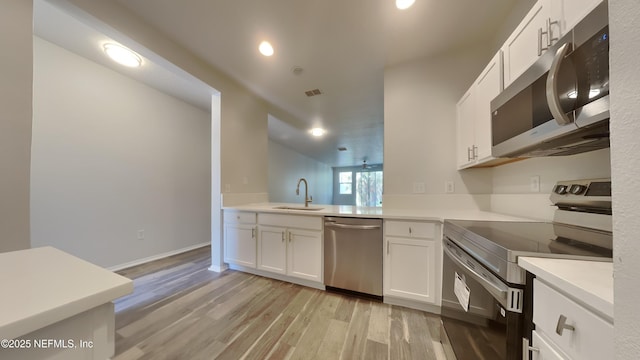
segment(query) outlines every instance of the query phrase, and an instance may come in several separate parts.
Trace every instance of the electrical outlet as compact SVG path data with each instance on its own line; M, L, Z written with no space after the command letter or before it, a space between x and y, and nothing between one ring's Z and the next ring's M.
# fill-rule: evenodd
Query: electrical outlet
M530 191L533 192L540 192L540 176L536 176L531 176L530 179Z
M455 188L454 183L453 181L446 181L445 184L445 192L448 193L453 193L455 192Z
M226 193L230 193L231 191L231 184L225 184L224 188L224 192Z
M417 182L413 183L413 193L425 193L425 183L423 182Z
M137 239L140 240L144 240L145 236L144 231L145 233L144 229L141 229L137 231Z

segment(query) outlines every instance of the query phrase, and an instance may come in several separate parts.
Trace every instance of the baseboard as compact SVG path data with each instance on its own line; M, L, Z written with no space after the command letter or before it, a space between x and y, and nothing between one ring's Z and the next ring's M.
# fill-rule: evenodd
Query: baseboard
M298 278L260 270L243 266L233 264L229 264L229 269L240 271L273 279L296 284L321 290L325 290L324 284L313 281Z
M208 268L209 271L220 273L225 271L230 268L225 264L221 265L223 266L213 265Z
M424 303L422 302L411 300L396 298L397 297L384 296L383 302L387 304L401 306L418 310L420 310L435 314L440 315L441 311L441 307L436 305Z
M113 271L117 271L146 263L157 260L174 255L197 249L202 247L211 245L211 242L205 242L176 250L155 255L144 258L121 264L117 265L107 268L108 270Z

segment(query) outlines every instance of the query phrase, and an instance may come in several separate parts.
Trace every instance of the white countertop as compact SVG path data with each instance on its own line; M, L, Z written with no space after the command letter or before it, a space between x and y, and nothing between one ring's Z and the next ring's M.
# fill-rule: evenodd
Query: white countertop
M260 203L226 207L223 210L247 211L269 213L276 213L319 216L341 216L371 218L378 218L404 220L419 220L442 221L446 219L468 220L507 221L535 221L535 220L483 211L463 210L453 210L449 209L445 210L436 209L426 210L392 209L380 207L369 207L342 205L310 205L311 208L322 208L319 210L303 210L277 209L274 207L283 206L302 207L304 204Z
M0 286L2 290L0 297L0 339L13 339L114 300L133 291L133 282L129 279L68 254L52 247L43 247L4 253L0 253Z
M584 305L602 314L612 322L614 317L613 294L613 263L607 262L572 260L526 257L521 257L517 259L519 266L536 275L537 278L570 295Z

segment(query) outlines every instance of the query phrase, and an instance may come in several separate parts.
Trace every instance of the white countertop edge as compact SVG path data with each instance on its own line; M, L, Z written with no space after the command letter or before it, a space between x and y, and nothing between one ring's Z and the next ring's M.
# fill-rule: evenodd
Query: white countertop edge
M54 307L40 313L35 313L29 317L10 323L6 324L0 328L0 339L14 339L30 333L37 330L56 323L97 307L131 293L133 290L133 281L122 284L85 298L79 299L77 301Z
M508 221L523 221L530 222L539 220L508 215L479 210L441 209L405 209L377 207L365 207L321 204L311 205L311 207L321 207L321 210L313 210L277 209L278 206L293 206L300 207L304 204L274 203L255 203L250 204L224 207L221 209L231 211L245 211L267 213L274 213L296 215L319 216L335 216L369 218L376 218L397 220L433 221L442 222L447 219L449 220Z
M0 277L3 287L3 294L0 300L5 312L0 312L0 339L11 339L16 338L110 302L133 291L133 284L132 280L50 246L46 246L11 252L0 253Z
M614 315L613 286L613 263L606 262L528 257L518 257L519 266L532 273L540 280L563 292L568 294L577 302L599 313L613 324Z

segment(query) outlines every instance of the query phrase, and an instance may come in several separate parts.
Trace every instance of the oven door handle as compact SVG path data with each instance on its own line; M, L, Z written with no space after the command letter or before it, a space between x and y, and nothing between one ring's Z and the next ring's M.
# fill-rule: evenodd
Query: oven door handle
M458 265L464 270L466 274L476 281L492 295L503 307L508 308L507 302L508 294L508 286L501 287L489 281L480 274L475 270L465 263L459 258L448 248L448 244L445 243L443 249L446 254L453 261Z

